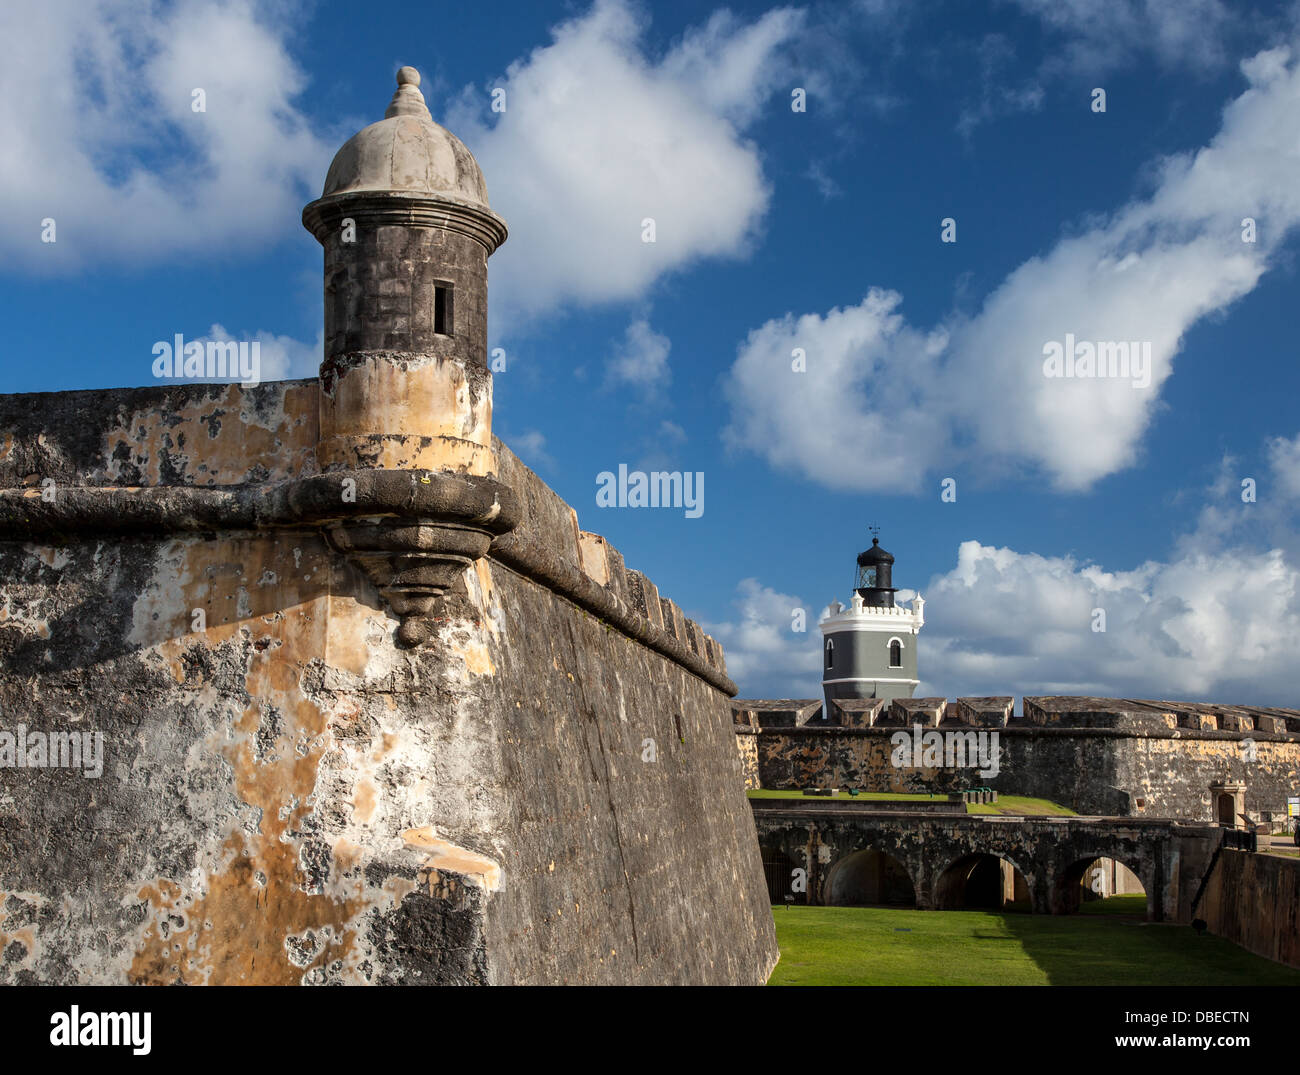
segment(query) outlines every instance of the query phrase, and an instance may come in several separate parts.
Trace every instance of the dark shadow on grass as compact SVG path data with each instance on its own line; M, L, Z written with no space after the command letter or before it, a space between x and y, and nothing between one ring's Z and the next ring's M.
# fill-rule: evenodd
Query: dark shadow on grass
M1216 936L1199 936L1189 926L1170 923L1150 923L1140 916L1100 914L1076 915L1002 916L1003 927L1020 943L1027 956L1046 974L1049 985L1217 986L1263 984L1300 984L1300 972L1269 961Z

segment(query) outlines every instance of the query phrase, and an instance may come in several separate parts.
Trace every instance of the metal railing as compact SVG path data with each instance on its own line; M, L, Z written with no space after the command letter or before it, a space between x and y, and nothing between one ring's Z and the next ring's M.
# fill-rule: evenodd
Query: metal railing
M774 904L807 902L806 893L793 893L793 863L788 859L774 861L763 860L764 873L768 889L770 902Z
M1258 836L1254 831L1231 829L1224 829L1222 846L1226 848L1254 852L1258 851Z

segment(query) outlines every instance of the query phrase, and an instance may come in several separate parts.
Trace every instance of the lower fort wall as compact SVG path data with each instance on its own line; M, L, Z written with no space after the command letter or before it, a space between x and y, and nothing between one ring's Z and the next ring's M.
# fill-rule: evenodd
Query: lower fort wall
M744 782L744 787L748 790L756 790L762 787L759 765L759 741L757 732L737 729L737 747L739 752L741 769Z
M1224 849L1218 856L1193 913L1206 922L1209 932L1223 937L1257 954L1294 967L1300 967L1300 861L1275 855Z
M947 721L926 731L971 733L996 731L1001 752L996 775L982 775L978 767L911 766L909 757L899 757L896 737L903 727L838 728L822 727L763 729L758 735L758 780L762 788L787 789L836 786L905 793L949 793L981 785L1003 793L1049 799L1089 815L1170 817L1208 821L1217 820L1212 784L1238 782L1244 785L1243 810L1255 819L1278 821L1285 816L1287 796L1300 793L1300 736L1289 734L1192 731L1185 729L1131 729L1020 725L989 729Z

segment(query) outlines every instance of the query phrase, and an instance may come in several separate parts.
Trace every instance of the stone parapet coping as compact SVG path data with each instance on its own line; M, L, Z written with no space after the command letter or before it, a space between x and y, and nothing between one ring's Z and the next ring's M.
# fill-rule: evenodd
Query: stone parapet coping
M1124 816L1080 815L1051 817L1038 815L987 815L949 812L897 811L873 810L864 805L849 804L853 809L826 811L838 818L863 817L871 820L897 822L906 821L922 821L934 825L957 825L994 827L1000 825L1044 825L1056 827L1157 829L1166 828L1182 834L1214 836L1223 832L1222 827L1209 823L1170 818ZM778 800L750 799L751 812L762 815L765 820L776 819L787 820L801 825L826 819L813 816L814 811L754 805Z
M0 489L0 540L30 542L109 535L122 536L305 528L318 529L342 521L378 518L434 520L472 526L495 536L488 554L494 560L562 596L731 697L739 692L735 684L707 661L534 538L513 532L520 518L520 502L512 489L493 478L437 472L360 470L334 471L270 485L126 487L58 486L49 502L42 498L40 487Z
M926 726L925 731L989 731L1012 737L1068 738L1087 737L1101 738L1240 741L1244 739L1279 742L1300 742L1300 732L1231 731L1206 729L1200 730L1182 728L1134 727L1116 728L1060 725L1048 727L1020 722L1001 726L989 726L951 722L938 727ZM870 726L831 726L811 725L757 729L760 735L799 737L885 737L910 730L910 725L889 724ZM736 731L745 730L745 726L737 724Z
M630 637L672 660L730 697L738 694L738 688L730 679L684 645L616 598L611 592L544 546L517 533L509 533L495 540L488 555L493 559L572 601Z

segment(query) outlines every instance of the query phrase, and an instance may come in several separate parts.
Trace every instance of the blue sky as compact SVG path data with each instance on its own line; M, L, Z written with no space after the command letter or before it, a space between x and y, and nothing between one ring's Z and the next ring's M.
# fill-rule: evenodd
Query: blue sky
M919 661L925 694L1090 693L1296 705L1300 645L1300 373L1293 327L1300 200L1300 16L1295 5L1133 0L700 5L605 3L396 4L361 18L352 4L8 4L0 20L12 57L0 76L7 163L0 171L8 354L1 390L21 392L151 384L152 343L176 334L261 339L276 376L313 376L320 356L321 253L298 219L340 143L384 112L398 65L417 66L432 113L474 151L512 236L491 261L491 339L508 357L496 381L495 430L599 532L723 642L743 696L816 696L819 610L848 594L869 523L896 557L895 582L927 597ZM1042 347L1065 337L1151 343L1153 383L1045 378ZM596 475L619 466L704 473L705 513L597 507ZM57 220L57 242L40 242L42 219ZM793 609L807 609L808 631L790 631ZM207 112L191 111L192 88L205 89ZM642 242L643 218L656 219L656 243ZM806 372L789 368L794 346L807 353ZM956 502L940 500L943 479L956 479ZM495 88L506 89L505 113L489 110ZM951 217L957 242L941 242L941 221Z

